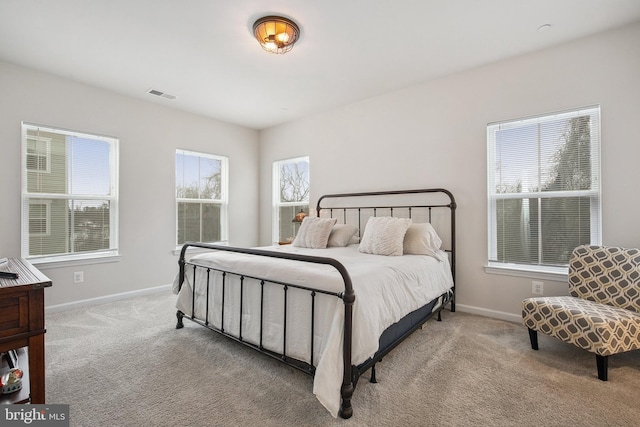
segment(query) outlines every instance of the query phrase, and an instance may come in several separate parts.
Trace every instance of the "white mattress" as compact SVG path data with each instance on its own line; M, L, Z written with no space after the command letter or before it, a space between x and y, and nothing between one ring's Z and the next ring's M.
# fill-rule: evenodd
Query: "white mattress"
M423 255L383 256L359 253L357 245L319 249L298 248L289 245L259 248L276 251L334 258L345 266L351 277L356 297L353 309L352 365L359 365L375 354L380 336L385 329L406 315L448 291L453 285L450 265L445 255L442 261ZM342 300L334 296L318 295L316 299L314 339L314 394L334 417L338 415L343 372L342 350L343 342L344 306ZM314 264L227 252L213 252L194 256L189 261L242 274L335 292L342 292L344 288L342 277L332 266ZM310 363L310 343L311 314L309 293L289 288L287 306L287 335L286 355ZM224 326L222 320L221 275L212 272L209 277L214 289L209 295L209 323L236 336L240 335L239 277L227 274L224 306ZM283 352L283 287L266 284L264 288L265 300L263 316L263 346L271 351ZM242 339L258 345L260 338L260 286L258 281L245 278L243 288ZM176 304L177 309L189 315L192 310L193 268L187 267L187 276ZM204 320L206 308L206 274L199 271L197 275L195 317ZM174 292L178 294L178 277L174 282Z

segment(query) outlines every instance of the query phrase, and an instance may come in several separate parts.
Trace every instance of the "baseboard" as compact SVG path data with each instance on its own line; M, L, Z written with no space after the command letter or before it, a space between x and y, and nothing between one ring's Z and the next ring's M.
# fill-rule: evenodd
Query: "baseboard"
M161 286L125 292L116 294L93 298L45 307L45 312L50 313L59 312L84 307L90 306L126 299L134 297L163 292L171 291L172 287L171 284Z
M474 314L503 320L516 323L521 323L522 319L521 315L504 312L466 305L456 303L456 311Z
M100 304L140 296L162 292L171 291L172 285L169 284L161 286L132 291L88 299L50 306L45 307L45 312L52 313ZM456 303L456 309L457 311L489 317L517 323L521 323L522 319L520 315L472 306Z

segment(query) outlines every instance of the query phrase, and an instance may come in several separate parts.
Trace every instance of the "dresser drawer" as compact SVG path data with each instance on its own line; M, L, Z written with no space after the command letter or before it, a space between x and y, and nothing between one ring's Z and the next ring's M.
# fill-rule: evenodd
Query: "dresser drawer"
M0 299L0 338L9 336L29 331L29 295L27 290L17 290L3 293Z

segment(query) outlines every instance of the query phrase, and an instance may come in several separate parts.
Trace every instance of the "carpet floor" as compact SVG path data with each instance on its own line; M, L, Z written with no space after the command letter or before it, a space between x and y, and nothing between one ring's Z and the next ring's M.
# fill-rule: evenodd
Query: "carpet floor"
M368 373L359 382L353 396L354 416L347 420L333 418L315 398L312 392L312 378L187 320L184 329L175 330L175 294L160 293L46 315L46 394L48 403L69 404L71 425L80 427L119 426L444 426L629 426L640 424L640 353L633 352L612 356L609 361L609 382L597 380L595 356L545 335L539 335L540 351L530 349L527 331L522 325L460 312L443 312L443 322L431 320L377 364L377 384L368 383Z

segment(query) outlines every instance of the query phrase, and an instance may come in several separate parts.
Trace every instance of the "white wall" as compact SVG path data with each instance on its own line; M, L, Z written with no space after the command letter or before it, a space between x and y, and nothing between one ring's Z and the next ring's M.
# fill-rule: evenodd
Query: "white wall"
M640 247L640 200L634 188L640 180L640 146L638 142L637 123L640 118L640 23L631 26L436 80L263 131L260 136L260 184L261 206L260 240L263 245L270 243L270 207L271 165L274 160L304 155L310 155L312 206L323 193L438 187L445 187L453 192L458 202L457 219L458 266L457 271L457 299L460 309L513 320L519 320L522 299L531 296L531 279L488 274L483 270L487 260L486 125L491 122L597 104L602 106L603 244ZM566 294L566 284L559 282L545 282L545 295Z
M600 103L602 111L603 236L605 244L640 247L640 228L636 219L640 204L633 185L640 180L640 145L635 131L640 112L640 23L628 27L440 79L259 132L182 112L0 61L0 256L20 256L20 121L115 136L120 139L120 262L43 270L55 283L46 293L47 306L149 288L170 283L175 273L177 256L173 255L175 220L174 193L174 148L199 150L230 156L230 240L233 245L246 246L271 243L271 167L274 160L311 155L312 205L321 194L349 191L443 187L454 192L458 203L458 305L460 309L518 320L521 300L530 295L531 279L485 274L487 250L486 157L486 123ZM565 283L545 281L545 295L566 293ZM84 270L85 283L73 284L73 271Z
M258 209L258 132L200 116L190 114L36 71L0 61L0 257L20 257L20 235L21 121L85 132L114 136L120 139L120 245L121 260L117 262L58 268L40 267L52 280L54 285L45 291L46 305L50 306L164 285L171 283L177 270L177 256L173 255L175 244L175 148L181 148L228 156L230 173L229 235L231 244L245 246L257 244L258 220L255 213ZM73 284L73 271L84 271L84 284Z

